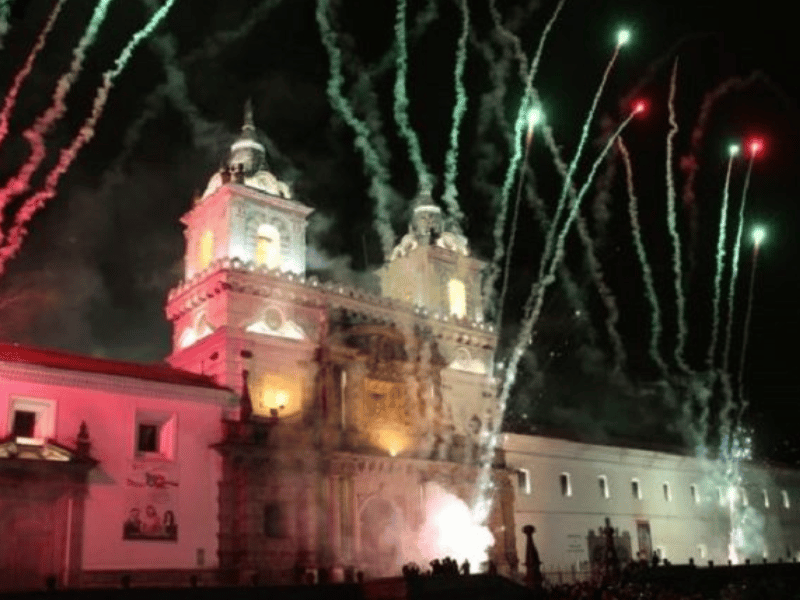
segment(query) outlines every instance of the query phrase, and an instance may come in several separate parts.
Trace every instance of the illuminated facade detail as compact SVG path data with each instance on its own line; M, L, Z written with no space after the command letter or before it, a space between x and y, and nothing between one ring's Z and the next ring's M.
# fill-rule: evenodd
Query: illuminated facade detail
M270 269L277 269L281 263L280 240L280 234L276 227L266 223L259 226L257 232L255 259L256 266L265 266Z
M448 291L450 314L462 319L467 315L466 292L464 283L457 279L450 279L448 283Z
M198 341L213 333L213 329L207 320L205 314L201 313L197 317L194 322L184 330L179 339L178 344L178 348L186 348L194 344Z
M274 336L294 340L302 340L307 338L306 334L298 324L288 319L276 308L270 307L265 310L256 321L246 326L245 331L252 333Z
M205 230L200 237L198 250L197 265L197 270L201 271L206 269L214 258L214 232L210 230Z

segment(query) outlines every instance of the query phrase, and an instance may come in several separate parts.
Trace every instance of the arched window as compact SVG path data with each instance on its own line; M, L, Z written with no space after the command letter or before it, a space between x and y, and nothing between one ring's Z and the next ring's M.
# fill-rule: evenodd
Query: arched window
M279 267L281 262L280 243L280 234L277 228L273 225L264 223L259 226L257 232L255 260L256 265L261 266L265 266L270 269L274 269Z
M207 268L213 259L214 255L214 235L212 230L205 230L201 236L199 243L197 262L199 272Z
M450 313L460 318L465 317L467 312L466 307L466 294L465 285L463 281L456 279L450 279L448 286L448 290L450 309Z

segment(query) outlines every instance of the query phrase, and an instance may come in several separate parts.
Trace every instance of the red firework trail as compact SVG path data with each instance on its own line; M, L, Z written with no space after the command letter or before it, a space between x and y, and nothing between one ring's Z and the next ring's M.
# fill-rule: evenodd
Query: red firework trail
M153 30L162 21L176 0L167 0L152 16L146 25L134 35L115 60L114 67L103 75L103 84L97 90L90 113L68 147L61 150L57 163L46 176L44 184L40 190L25 200L23 204L14 216L14 222L8 233L4 244L0 249L0 276L5 270L6 264L19 250L27 234L27 224L36 212L44 206L48 200L56 194L58 183L77 157L81 148L95 135L95 128L102 114L115 79L122 73L134 50ZM106 6L109 2L102 0L98 7ZM75 52L76 60L81 51L82 45ZM59 89L65 78L59 80Z
M0 145L7 136L10 117L15 107L18 94L21 87L30 73L34 62L39 53L43 48L46 42L48 36L65 1L66 0L58 0L47 20L24 64L15 77L4 101L2 110L0 112ZM1 203L4 196L0 196ZM2 204L0 204L0 211L2 208Z
M15 215L13 225L9 230L4 244L0 249L0 276L4 273L7 262L19 251L27 233L27 224L36 212L44 206L47 201L55 195L57 186L61 178L74 161L80 150L94 136L94 129L101 115L108 97L112 82L111 78L106 75L104 84L98 91L94 101L92 111L69 146L61 150L58 161L54 168L48 173L43 186L40 190L25 200L23 204Z
M0 223L2 223L2 208L15 197L21 195L29 189L31 179L46 157L46 147L44 143L44 135L63 117L67 109L65 99L81 71L87 50L95 41L98 30L106 16L108 7L112 0L100 0L93 13L85 31L74 50L68 71L58 80L51 104L23 134L31 148L31 154L18 173L9 180L0 191ZM3 233L0 229L0 242L3 242Z

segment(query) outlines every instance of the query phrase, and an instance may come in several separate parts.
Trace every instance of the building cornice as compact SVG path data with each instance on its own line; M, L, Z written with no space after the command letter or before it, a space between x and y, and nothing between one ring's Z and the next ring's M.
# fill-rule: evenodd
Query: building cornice
M26 363L10 363L0 362L0 377L16 381L57 386L64 386L134 395L151 396L184 400L189 399L215 404L226 405L234 391L223 388L219 389L155 381L104 373L95 373L55 368Z
M496 335L492 324L456 318L430 311L426 308L398 300L370 293L360 289L330 282L322 283L314 276L308 278L304 276L246 263L238 259L224 259L214 260L208 268L181 282L169 292L166 312L167 318L173 321L223 292L236 292L277 299L314 307L344 310L354 314L363 314L375 320L402 325L426 324L439 337L458 343L493 347L496 341Z

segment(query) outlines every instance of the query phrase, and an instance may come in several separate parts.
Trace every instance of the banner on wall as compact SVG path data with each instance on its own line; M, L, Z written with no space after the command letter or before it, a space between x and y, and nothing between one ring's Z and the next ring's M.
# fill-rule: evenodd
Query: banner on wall
M123 524L123 540L163 541L178 541L178 508L177 504L179 484L178 467L171 464L156 464L144 462L133 462L125 484L126 492L126 511Z

